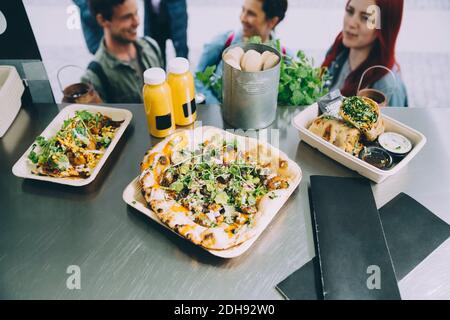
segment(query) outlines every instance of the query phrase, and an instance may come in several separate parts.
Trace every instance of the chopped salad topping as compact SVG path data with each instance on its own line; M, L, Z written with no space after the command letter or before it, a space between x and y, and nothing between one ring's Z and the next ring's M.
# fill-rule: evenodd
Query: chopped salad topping
M374 123L379 119L377 114L368 103L366 103L362 97L356 96L352 96L354 97L349 97L344 99L341 107L343 112L347 115L352 119L352 123L359 129L366 127L370 124Z
M37 137L27 158L38 167L31 172L35 174L57 177L73 177L86 178L90 176L92 171L100 160L105 150L109 145L114 137L116 131L120 126L123 121L114 121L110 118L99 113L92 113L85 110L75 112L75 116L64 121L63 125L56 135L48 139L42 136Z
M237 225L252 224L253 217L258 211L257 207L260 200L267 194L270 199L277 198L273 190L289 188L289 184L286 180L276 175L268 167L257 163L249 152L244 153L238 150L237 141L224 141L219 145L215 143L203 143L197 151L181 150L181 155L176 156L181 160L167 167L159 177L158 185L168 191L176 201L192 212L192 220L206 227L214 227L223 222L230 225ZM281 161L280 166L288 167L286 162ZM238 229L232 228L230 232ZM153 170L152 166L148 170Z

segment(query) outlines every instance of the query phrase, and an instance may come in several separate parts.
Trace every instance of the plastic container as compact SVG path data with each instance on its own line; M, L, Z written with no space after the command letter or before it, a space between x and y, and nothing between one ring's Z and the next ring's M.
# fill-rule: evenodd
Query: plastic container
M405 157L412 149L412 144L407 138L403 136L398 133L390 132L385 132L379 136L377 141L381 148L385 149L395 160L401 159Z
M24 86L22 81L17 71L14 67L10 66L0 66L0 114L1 112L0 121L0 139L4 135L9 128L13 122L19 111L21 106L21 98L24 91Z
M116 121L125 120L123 122L116 132L110 144L105 151L102 157L89 177L85 179L79 178L59 178L47 176L40 176L32 173L32 169L35 169L36 165L31 162L28 157L34 143L34 141L17 162L13 166L12 171L15 176L27 179L46 181L54 183L79 187L87 185L94 181L100 171L122 136L130 122L132 118L132 113L128 110L124 109L90 105L73 104L67 106L57 115L40 135L48 139L54 136L61 128L65 120L74 116L77 111L86 110L92 113L100 112Z
M166 80L166 75L164 70L160 68L149 68L144 73L144 80L145 84L143 88L143 97L149 132L152 136L159 138L163 138L171 134L175 131L175 122L173 110L173 104L171 90Z
M187 59L178 57L171 60L168 65L168 83L171 89L175 121L175 125L186 126L192 124L196 119L197 115L196 110L195 89L193 76L189 69L189 62Z
M301 140L315 148L322 153L340 163L348 168L357 172L361 175L377 183L381 182L400 171L404 167L413 159L426 143L426 137L421 133L407 126L396 120L385 115L382 115L385 127L385 131L398 133L406 137L411 141L413 148L410 153L398 163L390 169L386 170L379 169L353 155L349 154L318 136L309 131L308 128L314 119L319 116L319 108L317 102L305 109L296 116L292 121L293 126L299 130Z
M370 146L362 149L359 154L359 158L368 163L380 169L384 170L388 170L393 164L393 159L391 155L384 149L380 147L374 146Z
M243 48L245 52L251 49L255 50L262 54L265 51L270 51L274 53L279 57L279 61L273 68L262 71L252 72L247 72L234 68L227 63L223 62L223 106L222 111L224 120L235 128L248 129L259 129L267 127L275 120L276 116L278 92L278 88L280 76L281 54L275 49L269 46L261 44L243 44L230 47L224 51L222 57L226 55L228 51L238 46Z

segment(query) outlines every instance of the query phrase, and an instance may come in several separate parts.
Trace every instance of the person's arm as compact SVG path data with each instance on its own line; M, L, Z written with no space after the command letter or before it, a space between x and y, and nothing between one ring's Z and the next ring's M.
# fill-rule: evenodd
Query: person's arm
M197 65L196 72L204 72L207 67L210 66L217 65L221 60L221 56L223 51L225 47L225 44L231 32L229 31L218 36L214 38L211 42L204 45L203 51L199 61ZM196 91L202 93L206 96L206 104L215 104L220 103L210 88L207 87L197 79L195 79Z

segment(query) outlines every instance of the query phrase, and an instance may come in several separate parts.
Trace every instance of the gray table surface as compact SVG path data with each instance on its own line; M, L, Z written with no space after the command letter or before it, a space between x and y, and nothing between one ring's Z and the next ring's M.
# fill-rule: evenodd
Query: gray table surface
M290 124L292 118L301 108L279 108L277 118L271 128L279 128L280 148L301 166L304 177L299 187L262 235L248 251L240 257L229 260L218 258L178 237L124 203L122 199L122 191L139 172L138 166L145 151L159 140L149 138L142 105L121 105L133 113L133 120L96 180L87 187L77 188L18 178L11 173L12 166L63 106L49 105L37 105L22 108L12 127L0 141L0 298L7 299L94 299L283 299L274 286L312 258L314 254L307 187L310 175L357 176L357 174L328 158L299 140L298 133ZM399 174L378 185L372 184L378 208L401 192L406 192L427 207L443 220L450 224L450 171L448 167L450 152L447 127L450 122L450 109L416 109L388 108L383 112L424 133L429 140L422 151ZM418 267L400 282L402 298L450 298L450 241L447 241ZM204 125L224 127L219 106L199 106L198 114ZM81 271L81 290L69 290L66 285L69 265L79 266Z

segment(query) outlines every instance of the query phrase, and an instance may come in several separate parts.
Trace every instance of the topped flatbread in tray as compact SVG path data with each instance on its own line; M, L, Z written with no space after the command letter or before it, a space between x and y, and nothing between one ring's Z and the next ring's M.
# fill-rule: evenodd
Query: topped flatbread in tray
M194 130L180 131L163 140L146 153L140 166L141 170L139 181L145 201L161 222L181 236L208 250L228 250L260 234L298 185L301 179L301 168L279 150L264 142L252 138L239 136L213 127L201 127Z

